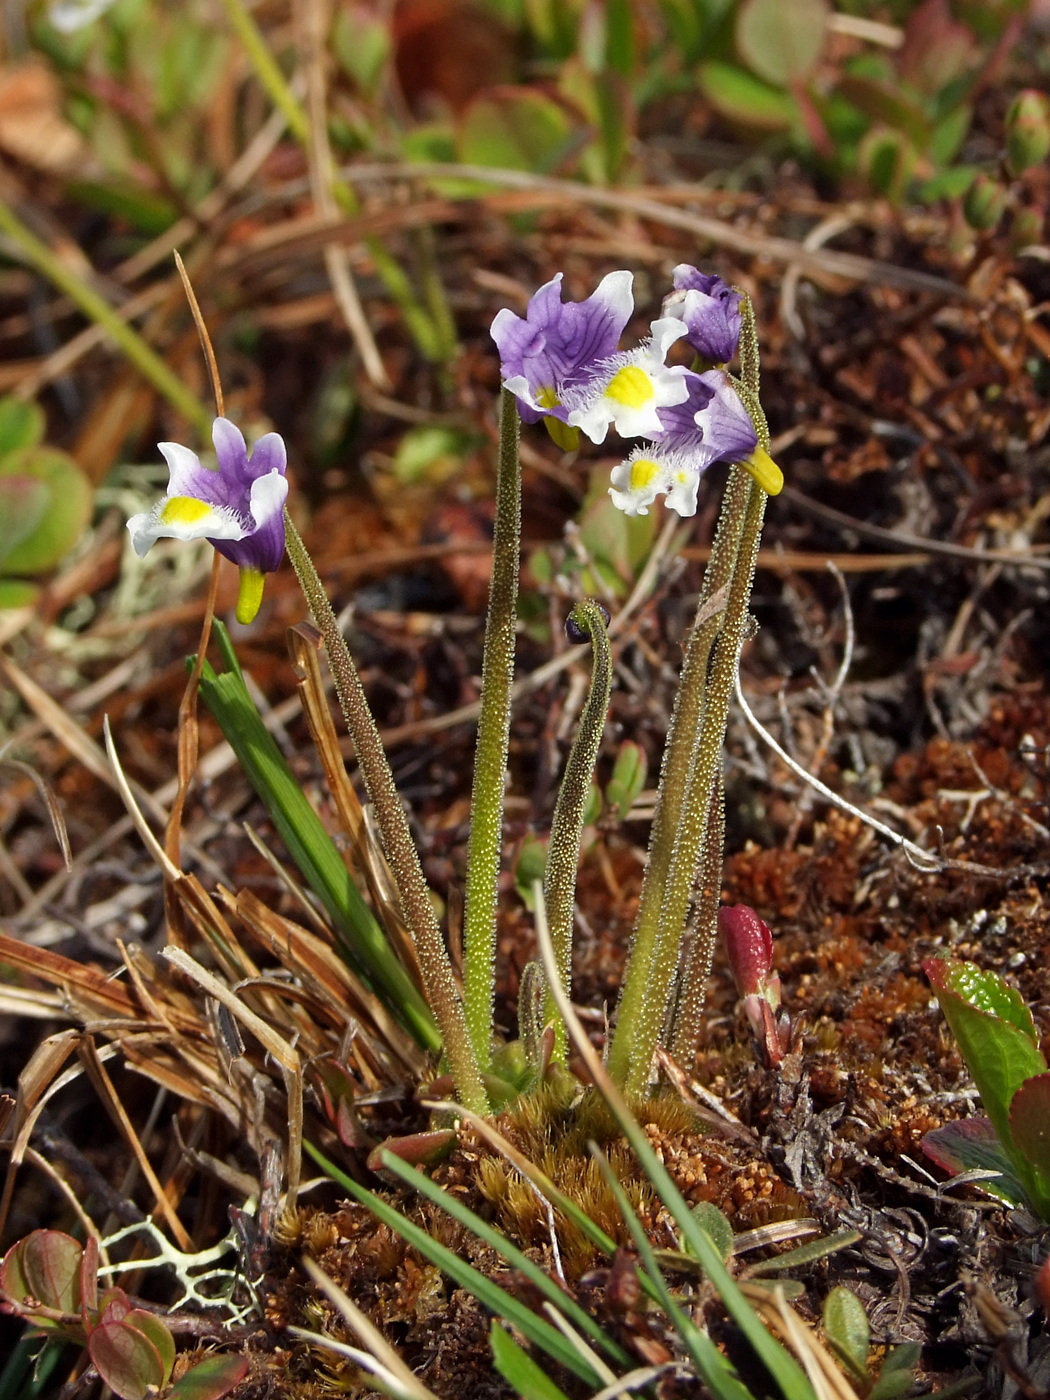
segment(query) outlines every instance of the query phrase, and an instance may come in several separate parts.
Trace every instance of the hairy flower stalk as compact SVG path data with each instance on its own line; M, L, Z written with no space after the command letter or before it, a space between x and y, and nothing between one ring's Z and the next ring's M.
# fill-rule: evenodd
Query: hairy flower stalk
M477 1063L486 1071L491 1065L498 883L502 845L503 813L514 662L521 519L521 481L519 451L519 416L513 393L504 388L501 394L499 451L492 570L483 660L481 702L473 780L464 919L464 999L467 1028Z
M489 1104L465 1021L463 1009L421 864L381 741L352 658L318 574L290 517L285 518L288 554L325 645L339 702L355 747L364 783L374 808L385 854L391 869L406 920L417 948L426 998L441 1030L445 1054L461 1101L475 1112L486 1114Z
M759 379L757 340L751 303L742 296L740 338L741 381L736 387L753 423L757 448L746 464L731 470L693 634L690 639L665 756L645 883L609 1061L610 1072L632 1092L642 1093L648 1085L653 1055L668 1016L690 904L699 871L706 885L721 868L724 827L720 806L721 757L735 674L743 641L768 487L779 490L779 470L768 456L769 434L758 399ZM695 947L678 994L679 1024L694 1025L703 1001L710 956L710 918L700 902L696 937L707 940L707 948ZM723 613L702 621L706 600L715 598L724 586L728 589Z
M703 582L696 617L688 642L664 752L646 870L629 959L622 986L615 1031L608 1058L609 1071L619 1083L626 1079L636 1025L645 1001L666 886L695 761L710 655L722 623L724 600L738 552L751 480L745 470L733 467L727 483L711 555Z
M666 885L644 999L634 1027L625 1082L629 1092L642 1094L649 1084L653 1057L664 1023L695 882L707 835L712 791L721 769L723 744L739 655L743 642L767 493L753 481L749 481L742 531L725 610L705 689L701 726Z
M568 758L553 817L543 884L544 905L562 987L568 996L571 982L571 958L577 872L585 809L609 705L612 671L611 650L606 629L607 616L601 606L593 600L583 600L575 606L566 625L573 642L591 638L593 662L590 689ZM565 1062L567 1052L567 1033L557 1009L553 992L548 989L544 1007L544 1021L554 1023L555 1039L553 1059Z

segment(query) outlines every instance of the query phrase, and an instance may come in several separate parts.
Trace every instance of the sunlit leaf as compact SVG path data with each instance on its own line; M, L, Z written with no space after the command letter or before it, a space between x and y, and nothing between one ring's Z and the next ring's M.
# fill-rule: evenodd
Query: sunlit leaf
M170 1389L166 1400L220 1400L240 1383L249 1372L249 1360L244 1356L225 1355L209 1357L200 1362L179 1379Z
M521 1348L498 1322L493 1321L490 1330L490 1339L494 1362L497 1370L523 1400L569 1400L564 1392L551 1380L540 1366Z
M10 453L0 461L0 480L6 477L31 478L43 484L49 493L48 502L34 528L8 551L3 560L4 571L14 574L34 574L50 570L69 552L89 523L92 504L92 491L88 479L70 456L53 448L37 447Z
M786 87L792 83L804 81L813 71L823 48L826 33L827 7L823 0L745 0L738 11L735 34L738 53L756 75L777 86Z
M797 122L799 115L797 106L790 94L770 85L743 69L725 62L709 61L701 65L698 72L700 86L704 94L720 114L743 126L765 130L787 130Z
M867 1362L870 1340L870 1327L864 1307L857 1296L846 1287L838 1286L829 1291L823 1306L822 1317L825 1332L832 1347L857 1379L867 1380Z

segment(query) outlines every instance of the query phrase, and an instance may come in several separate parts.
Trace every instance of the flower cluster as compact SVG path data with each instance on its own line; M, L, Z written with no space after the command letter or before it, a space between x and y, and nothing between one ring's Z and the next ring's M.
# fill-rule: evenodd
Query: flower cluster
M608 274L585 302L562 302L560 273L534 293L523 319L506 308L497 314L490 331L500 353L503 384L515 397L525 422L545 421L559 445L571 445L573 429L584 432L594 443L603 442L610 425L622 436L646 439L612 473L610 492L614 504L630 515L646 514L659 494L682 516L695 514L700 477L714 461L738 462L747 467L766 491L775 495L784 483L780 471L761 447L750 415L722 366L735 355L741 327L740 295L721 280L684 264L674 270L674 291L664 303L663 316L652 323L650 337L632 351L619 351L619 340L633 312L632 274L623 270ZM670 347L683 338L710 368L702 371L664 363Z
M133 516L127 523L135 552L143 558L157 538L205 539L240 568L240 591L236 613L239 622L249 622L255 617L262 599L263 575L279 568L285 548L284 506L288 491L286 445L277 433L267 433L256 442L251 454L239 429L223 416L214 421L212 433L219 470L206 468L195 453L180 444L165 441L158 446L170 469L167 494L150 511Z

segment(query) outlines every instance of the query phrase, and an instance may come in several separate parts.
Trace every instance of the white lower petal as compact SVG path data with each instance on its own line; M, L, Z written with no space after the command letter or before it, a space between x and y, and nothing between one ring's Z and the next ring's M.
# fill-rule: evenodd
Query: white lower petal
M250 532L243 520L233 512L216 508L189 496L167 495L151 511L138 514L128 520L127 525L135 551L139 557L143 557L158 538L241 540Z

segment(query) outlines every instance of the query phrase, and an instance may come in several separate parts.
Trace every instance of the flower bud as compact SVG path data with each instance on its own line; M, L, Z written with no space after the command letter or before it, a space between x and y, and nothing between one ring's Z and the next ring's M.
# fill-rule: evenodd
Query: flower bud
M775 982L776 992L775 1006L779 1006L779 979L773 971L773 937L770 929L748 905L721 906L718 911L718 926L724 940L732 975L739 994L744 997L754 994L766 997Z
M744 1008L754 1038L756 1054L764 1067L771 1068L783 1060L790 1038L790 1020L781 1009L781 989L779 976L773 971L773 937L770 929L748 905L722 906L718 912L718 926L726 946L730 967L737 989L743 998Z
M1007 164L1011 174L1019 175L1028 169L1043 162L1050 153L1050 103L1044 93L1034 89L1025 89L1016 97L1007 112L1006 123Z
M971 228L983 232L992 230L999 224L1006 206L1007 192L1001 184L984 173L979 173L972 183L963 200L963 214Z

